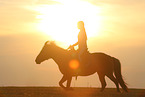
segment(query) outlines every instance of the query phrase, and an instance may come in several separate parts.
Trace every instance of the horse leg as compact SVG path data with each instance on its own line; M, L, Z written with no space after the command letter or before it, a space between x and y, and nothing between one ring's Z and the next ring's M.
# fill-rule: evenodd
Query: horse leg
M100 91L103 92L103 90L104 90L106 86L105 75L103 74L97 74L99 75L99 79L101 83L102 87Z
M112 80L115 84L117 88L117 92L120 92L118 81L116 79L113 75L114 74L107 75L108 78L110 78L110 80Z
M70 84L71 84L72 77L68 77L67 82L67 87L66 85L67 90L72 90L74 89L70 88Z
M62 79L59 81L60 88L61 86L64 90L66 87L62 84L67 80L66 76L63 75Z

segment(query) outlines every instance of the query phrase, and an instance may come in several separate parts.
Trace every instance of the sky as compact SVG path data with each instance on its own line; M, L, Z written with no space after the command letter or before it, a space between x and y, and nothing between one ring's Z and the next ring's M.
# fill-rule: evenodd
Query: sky
M85 24L86 32L88 36L88 48L90 52L102 52L108 54L117 58L120 60L122 68L122 73L123 77L127 83L129 88L145 88L145 50L145 11L145 0L80 0L0 0L0 86L59 86L58 83L62 76L58 68L56 63L51 59L46 61L39 65L35 63L35 59L44 45L45 41L50 40L56 41L56 44L65 49L71 44L75 43L77 39L78 30L76 26L78 20L83 20ZM97 74L92 75L87 77L78 77L78 80L73 79L71 86L84 87L100 87L101 85L99 80ZM107 87L115 87L115 86L106 76L107 83Z

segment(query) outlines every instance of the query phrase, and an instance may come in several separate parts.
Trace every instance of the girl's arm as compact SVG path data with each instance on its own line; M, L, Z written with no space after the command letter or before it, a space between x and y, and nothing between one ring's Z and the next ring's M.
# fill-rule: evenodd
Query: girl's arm
M78 42L76 42L76 43L71 46L73 47L75 46L78 45Z
M68 49L70 49L79 44L78 43L77 41L75 44L69 46Z

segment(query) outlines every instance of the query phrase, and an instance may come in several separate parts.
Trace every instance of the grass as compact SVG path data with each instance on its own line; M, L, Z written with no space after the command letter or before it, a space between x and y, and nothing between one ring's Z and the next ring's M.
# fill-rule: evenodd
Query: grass
M145 97L145 89L129 89L129 93L121 92L123 93L118 93L117 94L116 89L112 88L106 88L104 92L100 92L99 90L101 89L97 88L81 88L75 87L73 91L66 91L61 88L57 87L0 87L0 97Z

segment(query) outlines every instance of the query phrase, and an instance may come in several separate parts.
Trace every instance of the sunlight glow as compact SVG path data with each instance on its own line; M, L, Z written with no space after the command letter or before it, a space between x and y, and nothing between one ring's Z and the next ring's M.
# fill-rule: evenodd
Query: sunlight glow
M79 65L79 64L78 60L71 60L69 64L69 67L72 69L78 69Z
M86 31L88 38L91 37L97 36L101 27L101 16L97 15L100 13L100 9L97 7L89 3L80 1L78 0L53 0L59 2L62 4L56 5L43 5L39 6L36 10L40 13L36 18L39 20L38 29L42 32L46 33L46 34L51 36L53 40L58 41L64 42L66 44L70 44L68 45L75 43L77 40L77 36L79 31L77 28L77 22L81 20L84 21L85 25Z

